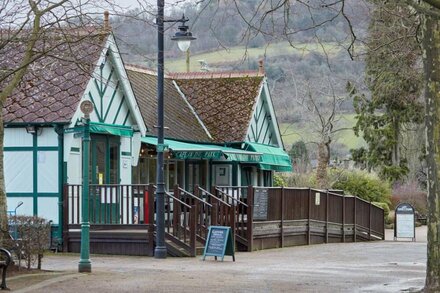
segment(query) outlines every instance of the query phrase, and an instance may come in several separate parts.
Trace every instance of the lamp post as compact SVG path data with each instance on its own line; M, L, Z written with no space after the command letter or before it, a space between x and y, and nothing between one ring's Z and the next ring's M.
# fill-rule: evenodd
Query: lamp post
M164 20L164 0L157 0L157 4L158 12L156 21L158 32L158 77L157 85L158 115L158 132L156 178L156 183L157 187L156 192L156 245L154 253L154 258L166 258L167 252L165 244L165 204L164 197L165 193L164 174L164 152L167 146L164 143L164 22L180 22L183 24L179 28L179 30L172 39L178 42L178 45L181 50L188 50L190 45L190 41L195 39L189 31L187 26L185 24L188 20L184 16L179 20Z
M82 164L83 170L82 199L81 209L82 213L81 230L81 243L80 260L78 266L78 272L91 272L90 249L90 242L89 236L90 232L89 211L89 160L90 138L90 114L93 110L93 105L91 101L86 100L81 103L80 108L84 115L83 122L84 126L82 143L83 147L83 160Z

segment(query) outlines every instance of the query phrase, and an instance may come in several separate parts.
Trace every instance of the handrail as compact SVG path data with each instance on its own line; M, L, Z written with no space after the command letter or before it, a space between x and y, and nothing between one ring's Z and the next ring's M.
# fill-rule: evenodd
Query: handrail
M212 197L217 200L224 204L225 206L226 204L229 208L231 205L230 205L226 202L222 200L223 199L217 197L204 189L200 187L198 187L200 190L204 192L211 197Z
M179 191L182 191L183 193L188 195L193 198L198 200L200 202L209 206L210 207L212 207L212 205L198 197L185 190L180 187L178 187Z
M89 186L93 186L94 187L98 186L109 187L129 186L137 186L135 187L142 186L148 186L148 184L95 184L97 183L91 184L90 182ZM82 184L68 184L66 185L75 186L82 186Z
M246 188L249 186L218 186L216 187L223 188Z
M216 190L222 193L227 196L227 197L232 199L237 202L245 206L246 207L247 207L249 206L245 203L237 199L232 196L231 196L217 187L216 186Z
M187 204L179 199L175 197L170 193L168 191L164 190L164 193L168 195L170 197L182 204L186 206L186 207L191 209L191 206ZM157 190L157 186L155 185L153 185L153 188Z
M166 194L174 200L175 200L182 204L188 208L191 209L191 206L186 203L175 197L170 193L168 191L164 191L165 195Z

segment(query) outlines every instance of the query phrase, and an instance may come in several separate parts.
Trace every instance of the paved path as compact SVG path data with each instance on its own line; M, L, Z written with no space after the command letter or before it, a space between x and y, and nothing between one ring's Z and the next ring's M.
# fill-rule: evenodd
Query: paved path
M409 292L419 290L423 287L426 264L426 227L417 228L417 242L400 242L388 241L360 243L314 245L268 250L250 253L237 253L235 263L228 256L223 263L212 260L202 261L198 258L169 258L162 260L146 257L92 256L93 274L80 274L76 273L79 256L62 254L46 256L43 260L43 268L64 273L16 292L172 292ZM392 239L392 231L387 231L387 239Z

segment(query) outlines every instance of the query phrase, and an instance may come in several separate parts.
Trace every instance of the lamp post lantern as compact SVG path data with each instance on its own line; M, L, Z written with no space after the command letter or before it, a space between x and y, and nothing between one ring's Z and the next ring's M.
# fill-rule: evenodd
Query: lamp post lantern
M166 258L167 252L165 244L165 204L164 197L165 193L164 174L164 152L167 147L164 143L164 22L181 22L182 24L172 40L177 41L180 49L189 49L190 41L195 39L189 31L187 26L185 24L188 20L184 16L179 20L164 20L164 0L157 0L157 8L158 12L156 21L158 32L158 71L157 80L158 122L158 130L156 178L156 214L156 245L154 253L154 258Z
M82 142L83 148L83 160L82 164L83 170L82 198L81 209L82 213L81 230L81 239L80 260L78 266L78 272L91 272L90 249L90 240L89 236L90 232L89 211L89 161L90 139L90 115L93 111L93 105L91 101L86 100L81 103L80 108L84 115L83 122L84 126Z

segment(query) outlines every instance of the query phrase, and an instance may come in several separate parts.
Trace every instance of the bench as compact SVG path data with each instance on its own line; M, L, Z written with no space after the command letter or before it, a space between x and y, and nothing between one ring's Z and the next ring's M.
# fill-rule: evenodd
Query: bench
M8 289L6 285L6 273L7 269L11 263L11 253L7 250L3 248L0 248L0 253L1 257L0 262L0 267L2 270L2 281L0 287L0 289L4 290L8 290Z

